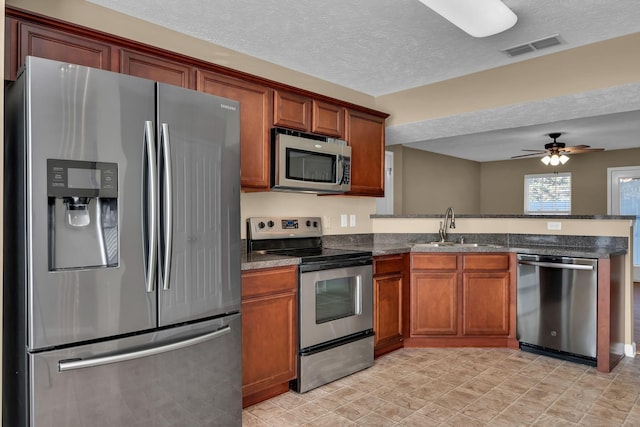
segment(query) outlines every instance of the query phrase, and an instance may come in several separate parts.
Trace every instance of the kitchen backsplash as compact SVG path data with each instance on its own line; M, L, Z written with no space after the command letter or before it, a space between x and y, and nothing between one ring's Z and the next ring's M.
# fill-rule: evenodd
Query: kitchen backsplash
M372 224L370 216L376 212L376 198L368 197L334 196L318 196L314 194L283 192L270 192L241 193L242 239L246 238L245 227L246 218L260 216L282 217L291 216L317 216L322 218L323 228L323 234L328 235L372 233ZM347 225L343 227L343 215Z

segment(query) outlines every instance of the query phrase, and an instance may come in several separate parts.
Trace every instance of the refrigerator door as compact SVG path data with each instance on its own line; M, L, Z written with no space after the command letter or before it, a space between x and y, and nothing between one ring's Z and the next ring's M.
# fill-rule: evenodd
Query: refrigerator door
M26 295L28 335L27 348L38 349L111 336L155 327L157 301L154 294L146 291L143 235L141 215L144 121L153 121L155 112L154 83L144 79L29 56L26 69L20 79L25 79L26 96L25 103L26 146L22 155L26 170L16 203L26 204L26 223L22 223L27 237L26 270L11 278L21 286L26 282ZM106 162L117 181L117 198L110 199L118 209L100 213L120 230L115 234L94 239L68 239L65 245L58 247L51 241L57 236L51 230L51 216L70 215L64 220L71 223L73 211L69 211L61 199L52 199L48 192L48 159L60 160L66 165L70 159L81 166L97 162ZM56 259L82 260L80 255L95 250L95 242L107 239L117 248L108 266L96 266L96 261L75 263L73 267L52 268L52 251L60 251ZM92 179L89 170L69 167L68 186L72 190L75 181L83 185ZM76 224L60 225L59 231L71 235L89 230L94 224L86 225L82 217L75 217ZM14 251L16 258L21 256L20 251ZM8 258L5 262L20 262Z
M31 395L30 415L33 427L120 426L241 426L241 368L240 363L241 329L240 314L225 318L91 345L30 355Z
M239 106L237 102L190 90L157 83L158 117L157 121L160 230L159 235L158 267L159 322L160 326L238 311L240 307L240 243L239 178Z

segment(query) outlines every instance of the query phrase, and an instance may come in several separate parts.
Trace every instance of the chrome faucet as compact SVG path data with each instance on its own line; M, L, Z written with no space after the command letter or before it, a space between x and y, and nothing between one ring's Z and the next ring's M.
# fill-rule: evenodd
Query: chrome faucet
M440 222L440 227L439 231L440 241L445 243L447 235L447 227L454 229L456 228L455 223L455 213L452 207L448 207L445 213L444 222Z

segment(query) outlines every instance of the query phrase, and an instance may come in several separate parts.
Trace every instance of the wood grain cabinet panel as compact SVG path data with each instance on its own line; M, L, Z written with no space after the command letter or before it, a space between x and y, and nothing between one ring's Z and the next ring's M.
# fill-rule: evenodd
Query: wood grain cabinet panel
M297 94L279 90L273 90L273 125L309 132L311 128L311 114L312 102L311 98Z
M344 121L345 123L345 108L337 105L316 100L312 100L312 126L311 131L314 133L340 138L344 138L345 134Z
M457 291L457 272L429 272L427 273L411 273L411 336L428 335L453 335L457 333L458 302Z
M480 346L499 347L516 345L515 336L515 284L512 278L514 274L511 267L515 255L504 253L452 253L426 254L411 255L411 326L410 335L404 346Z
M349 194L380 197L384 197L384 178L385 134L384 119L362 112L349 109L346 112L346 140L352 149L351 166L351 190Z
M241 186L245 189L270 189L270 145L269 122L269 88L262 85L206 71L198 70L197 75L197 90L230 99L240 102L240 120Z
M287 391L289 382L296 377L297 361L297 266L245 271L242 275L242 364L243 368L242 379L243 403L245 407Z
M508 335L510 314L509 305L509 271L497 272L473 272L463 273L462 293L463 297L463 335Z
M15 80L18 71L25 61L27 55L108 70L111 70L111 63L112 45L88 37L84 37L27 22L22 22L12 19L6 19L7 38L6 42L8 50L5 54L6 67L6 79Z
M374 257L374 275L373 279L374 291L374 350L376 357L402 347L404 336L404 316L403 312L404 302L404 277L403 273L404 255L389 255L391 256Z
M155 55L151 55L126 49L121 49L120 54L120 72L126 74L144 78L185 88L195 89L194 79L195 69L188 65L160 57Z

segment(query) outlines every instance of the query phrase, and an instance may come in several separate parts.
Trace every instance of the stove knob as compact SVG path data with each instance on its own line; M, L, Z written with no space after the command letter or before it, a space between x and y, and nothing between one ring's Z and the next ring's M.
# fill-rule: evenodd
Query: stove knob
M316 221L313 222L313 227L316 228L318 228L318 222Z
M311 221L309 220L306 221L306 226L309 227L311 226Z
M261 222L258 223L258 227L259 229L263 229L265 227L265 223L261 221Z
M268 221L267 226L270 228L274 226L275 225L273 221L269 220L271 221Z

